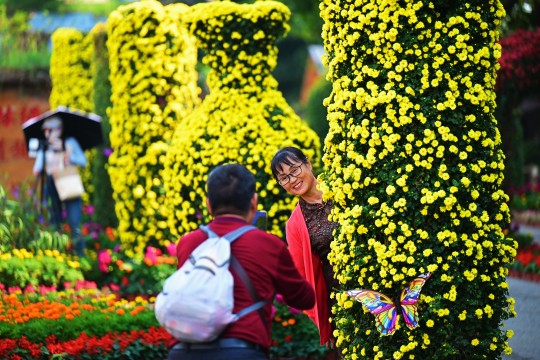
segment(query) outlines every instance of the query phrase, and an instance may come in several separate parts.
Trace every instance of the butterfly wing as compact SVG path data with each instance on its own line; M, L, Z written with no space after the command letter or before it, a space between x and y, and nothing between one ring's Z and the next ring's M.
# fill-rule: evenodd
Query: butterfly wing
M378 331L383 335L392 335L395 331L397 316L396 308L392 300L387 296L375 291L363 289L358 289L356 290L352 290L346 291L347 294L362 304L364 308L374 315L376 322Z
M416 278L411 281L409 285L402 291L400 300L403 318L408 328L411 329L418 327L418 318L417 303L420 297L420 293L424 285L431 275L431 273L426 273L420 275Z

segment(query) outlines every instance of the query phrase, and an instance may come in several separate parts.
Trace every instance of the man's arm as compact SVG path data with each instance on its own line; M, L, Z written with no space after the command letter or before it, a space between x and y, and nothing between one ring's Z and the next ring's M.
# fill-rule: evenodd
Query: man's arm
M279 256L279 262L277 271L278 277L276 284L276 289L278 293L282 295L285 302L290 306L295 308L304 310L311 309L315 304L315 293L313 287L301 276L296 267L287 248L284 245Z

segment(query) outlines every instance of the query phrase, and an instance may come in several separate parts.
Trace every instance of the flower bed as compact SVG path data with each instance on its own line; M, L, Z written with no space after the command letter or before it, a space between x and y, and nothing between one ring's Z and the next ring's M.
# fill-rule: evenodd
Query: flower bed
M95 289L95 283L78 282L73 288L59 292L53 291L42 294L31 291L23 292L19 290L12 293L0 292L0 332L4 338L0 340L0 359L48 359L55 356L60 356L64 359L117 359L119 354L131 354L131 358L162 358L166 356L171 337L164 329L160 328L153 314L151 302L140 297L132 301L125 300L112 293Z
M533 243L528 245L520 246L515 260L509 270L509 276L531 281L540 282L540 244L536 243Z
M65 284L67 291L56 291L53 287L36 289L30 288L23 292L20 288L13 287L9 290L0 285L0 354L0 359L48 359L55 356L60 356L64 359L118 359L121 354L137 359L148 358L166 358L168 351L168 346L173 339L156 321L153 309L154 297L129 296L133 298L130 302L106 288L99 290L94 282L79 281L74 284ZM270 352L272 358L301 356L315 358L323 357L327 350L319 344L317 329L305 314L284 304L278 294L274 303L272 341Z
M525 225L535 227L540 227L540 210L532 209L525 210L512 210L512 218L514 222Z

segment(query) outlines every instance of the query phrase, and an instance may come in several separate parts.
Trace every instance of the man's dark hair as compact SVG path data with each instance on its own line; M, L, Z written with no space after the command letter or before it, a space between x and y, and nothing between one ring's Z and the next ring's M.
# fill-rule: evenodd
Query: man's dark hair
M293 147L284 147L277 152L274 156L271 162L271 168L274 178L277 178L277 172L283 170L283 164L290 166L297 165L298 163L307 164L308 160L304 153L300 149Z
M228 164L226 165L220 165L213 169L209 175L207 182L207 196L214 216L224 214L246 215L250 208L250 202L255 192L255 177L248 169L239 164Z

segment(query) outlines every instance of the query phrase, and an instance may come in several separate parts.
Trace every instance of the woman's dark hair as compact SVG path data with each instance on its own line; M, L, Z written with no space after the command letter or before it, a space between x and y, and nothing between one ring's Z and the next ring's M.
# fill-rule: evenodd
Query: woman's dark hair
M293 147L284 147L277 152L274 156L271 162L271 168L274 178L277 178L277 172L283 170L283 164L290 166L300 163L304 164L308 163L308 159L300 149Z
M207 182L207 196L214 216L224 214L246 215L250 208L250 202L255 192L255 177L248 169L239 164L228 164L226 165L220 165L213 169L209 175Z

